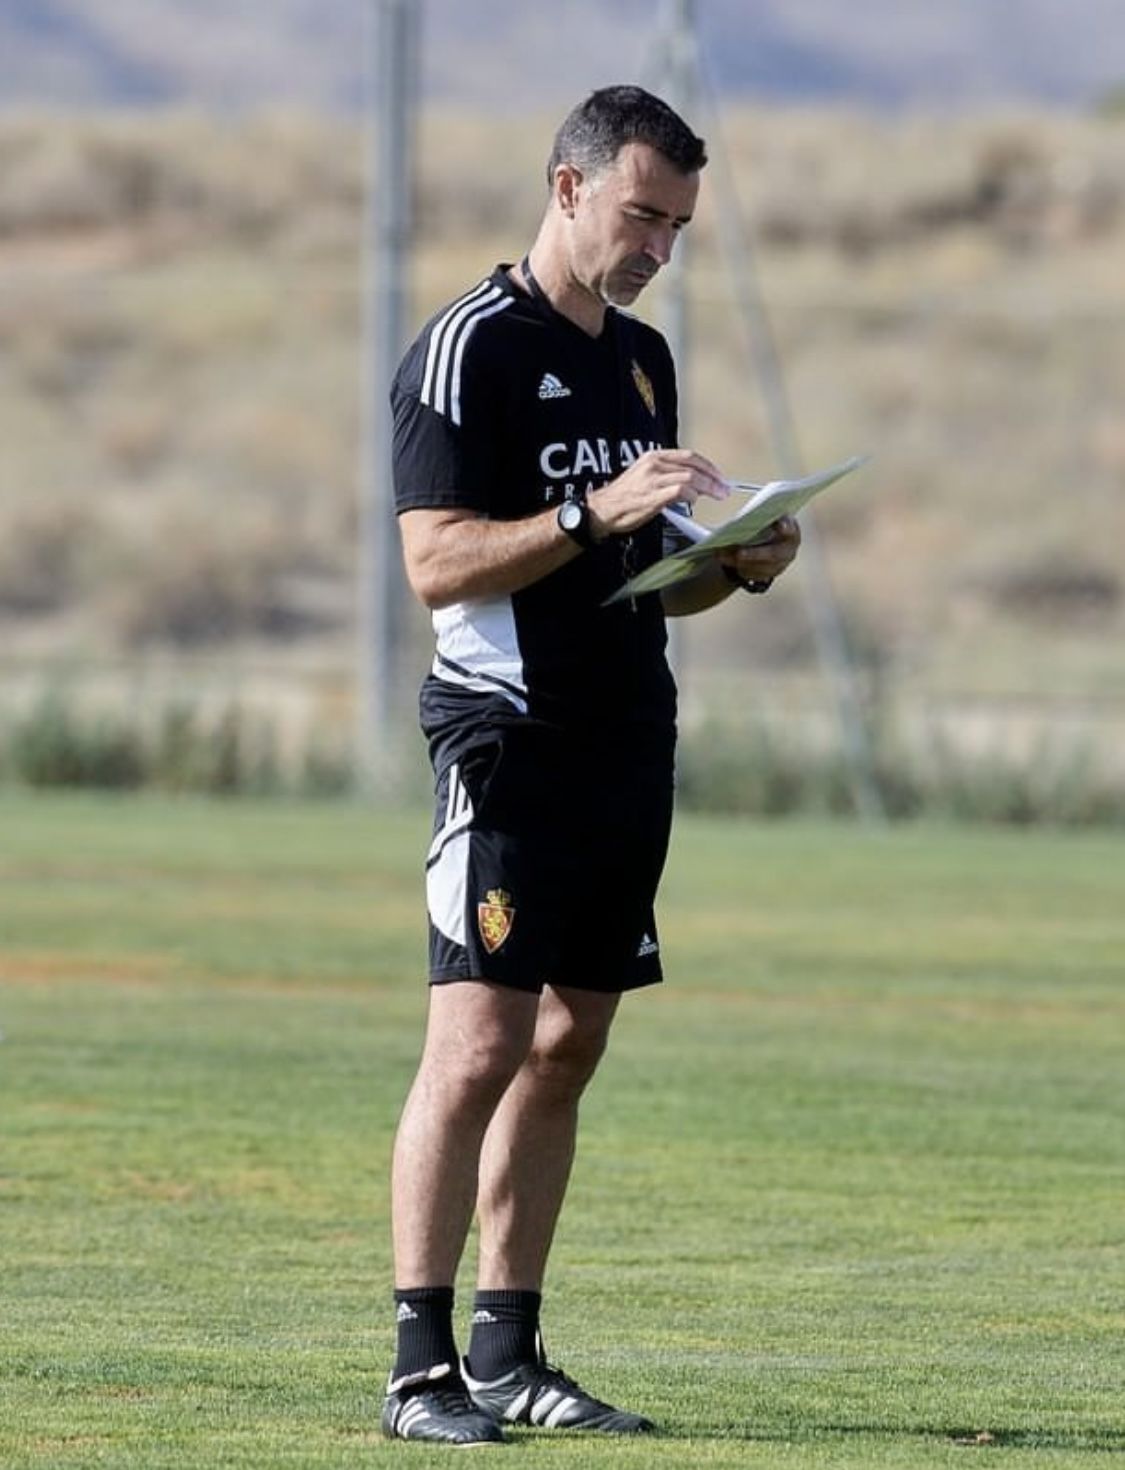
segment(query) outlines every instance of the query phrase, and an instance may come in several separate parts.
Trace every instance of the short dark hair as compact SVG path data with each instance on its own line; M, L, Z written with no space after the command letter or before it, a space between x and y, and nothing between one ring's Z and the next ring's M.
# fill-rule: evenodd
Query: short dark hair
M547 169L548 186L553 186L556 168L565 162L574 164L590 176L611 165L624 145L635 141L653 147L685 174L701 170L707 162L705 144L667 103L638 86L618 85L597 90L570 112L557 131Z

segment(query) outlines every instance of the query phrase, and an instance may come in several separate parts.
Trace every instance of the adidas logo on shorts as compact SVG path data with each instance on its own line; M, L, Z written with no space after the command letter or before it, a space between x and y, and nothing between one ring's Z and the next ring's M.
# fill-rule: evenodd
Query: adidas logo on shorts
M559 378L552 373L545 373L539 385L538 396L540 400L560 399L571 396L571 390L563 384Z
M659 945L652 936L645 932L642 936L641 941L636 954L637 959L655 954L659 952Z

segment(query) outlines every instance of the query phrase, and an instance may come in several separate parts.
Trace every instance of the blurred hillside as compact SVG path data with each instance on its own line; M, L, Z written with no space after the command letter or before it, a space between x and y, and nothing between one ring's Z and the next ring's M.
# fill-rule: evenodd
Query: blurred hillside
M178 693L216 683L245 690L265 671L279 701L311 680L323 696L308 717L346 719L353 654L362 179L358 137L348 126L294 119L227 124L159 115L136 121L9 119L0 125L0 667L6 698L25 698L50 675L84 678L158 663ZM860 478L826 497L818 518L865 677L921 713L1007 702L1029 719L1121 720L1125 704L1125 423L1119 397L1125 374L1125 122L1028 114L941 122L792 109L730 113L727 131L809 465L870 449L876 457ZM554 118L526 118L518 129L488 118L431 112L425 121L414 320L526 245L541 210L541 163ZM694 366L685 404L690 440L739 477L766 478L775 470L706 191L693 243ZM818 678L797 575L764 600L736 601L690 629L684 646L689 704L737 697L741 708ZM415 614L416 672L424 666L425 618Z
M1125 25L1118 0L944 0L941 6L902 5L898 0L867 0L859 8L822 0L701 0L697 8L701 39L719 90L733 99L816 99L880 105L929 104L941 107L1009 101L1085 105L1125 79ZM0 97L7 106L65 107L182 106L238 110L266 105L352 110L361 94L365 31L372 0L326 5L317 0L142 0L0 0ZM649 0L567 0L566 6L530 7L511 0L422 0L425 90L431 101L498 112L560 102L603 82L635 79L645 65L660 9Z

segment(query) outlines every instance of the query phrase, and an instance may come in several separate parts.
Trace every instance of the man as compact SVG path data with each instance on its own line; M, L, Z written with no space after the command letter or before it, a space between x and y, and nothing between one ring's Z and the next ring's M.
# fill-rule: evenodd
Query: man
M599 1401L546 1361L538 1324L544 1271L573 1156L579 1099L600 1058L622 993L662 979L653 904L670 832L676 695L665 657L664 614L695 613L742 587L761 591L792 562L800 537L793 521L780 523L768 543L721 552L698 576L663 593L604 605L629 577L664 554L663 508L729 494L722 473L704 456L678 447L675 371L662 336L616 308L631 305L664 263L694 212L705 146L668 106L637 87L597 91L562 123L548 167L549 203L534 245L520 266L505 266L434 317L404 358L393 389L396 496L409 583L433 615L437 649L420 701L437 783L436 826L427 864L431 989L424 1053L397 1132L392 1181L398 1348L382 1417L388 1436L469 1444L501 1440L500 1422L629 1434L653 1428L647 1419ZM466 1358L459 1360L452 1327L453 1282L475 1208L479 1224L478 1285Z

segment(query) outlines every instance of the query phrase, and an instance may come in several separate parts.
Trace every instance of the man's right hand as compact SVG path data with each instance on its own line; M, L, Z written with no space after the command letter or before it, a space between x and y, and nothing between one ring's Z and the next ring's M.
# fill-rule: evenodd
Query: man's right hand
M694 503L701 494L719 500L726 499L730 492L724 477L715 465L703 456L685 449L657 449L645 452L621 475L586 496L592 530L597 541L612 535L627 534L645 524L667 507L677 502Z

